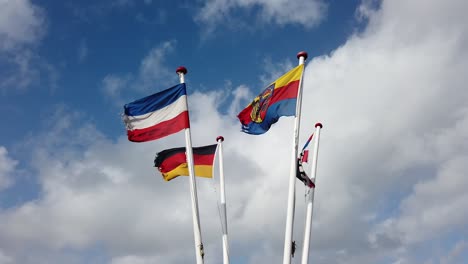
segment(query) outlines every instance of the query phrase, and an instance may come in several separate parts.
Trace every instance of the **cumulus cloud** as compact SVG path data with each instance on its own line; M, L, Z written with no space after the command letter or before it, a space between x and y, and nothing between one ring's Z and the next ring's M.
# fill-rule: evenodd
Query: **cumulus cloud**
M50 121L52 134L38 135L42 140L30 146L33 151L32 164L37 172L43 194L39 199L25 203L17 208L0 214L2 239L0 239L0 248L4 248L7 252L17 252L29 247L39 248L41 252L53 251L69 248L80 250L93 246L98 241L104 244L116 263L125 263L131 260L145 261L143 256L154 254L150 259L159 259L171 260L166 263L185 263L192 255L192 235L189 201L188 182L186 177L166 184L152 166L154 156L157 151L169 147L180 146L183 141L182 135L177 135L163 140L145 144L136 144L128 142L124 136L113 143L82 118L81 114L58 109ZM217 234L217 209L212 185L209 180L199 182L201 212L203 221L207 231L204 235L207 240L206 249L214 252L217 247L214 242ZM193 113L194 122L204 122L204 117L208 118L218 127L230 126L233 133L237 132L232 121L228 123L217 115L214 108L200 107L214 105L215 94L204 95L200 94L191 97L195 103L194 109L203 109ZM194 141L198 145L213 143L219 129L205 133L199 128L194 134ZM22 263L30 263L22 254L17 260ZM240 188L237 183L233 183L231 188ZM44 242L43 236L50 238ZM163 208L173 208L168 211ZM244 164L250 163L247 159ZM79 123L85 125L75 126ZM232 176L230 182L234 182Z
M128 84L132 78L132 76L131 75L121 76L113 74L109 74L103 78L102 83L102 92L106 95L112 98L112 100L116 102L116 104L121 105L125 102L121 99L121 92L125 89L126 89Z
M465 253L468 248L468 243L464 240L462 240L454 245L454 246L447 255L440 258L440 262L441 264L458 263L463 263L462 254L464 251Z
M427 246L446 252L446 259L455 259L467 243L459 240L452 246L442 247L446 236L455 233L466 236L466 222L462 217L467 214L466 180L464 176L468 157L466 71L468 59L468 21L462 12L468 8L466 1L415 1L393 0L381 2L380 9L364 12L369 24L362 32L353 35L341 46L328 55L310 59L305 71L301 137L303 143L313 130L315 122L320 121L324 124L320 146L310 258L317 263L419 263L437 258L430 250L419 256L416 249ZM104 248L110 263L186 263L193 260L194 250L187 177L182 177L168 183L164 183L151 164L155 152L169 147L182 146L184 141L182 133L153 142L138 144L127 142L122 126L122 136L114 139L103 134L88 120L66 108L52 118L53 135L36 134L43 140L31 145L31 164L37 172L42 194L37 199L0 212L0 246L3 255L20 263L36 263L25 258L31 248L37 249L32 254L42 256L71 249L84 250L99 246ZM245 263L274 262L282 257L289 164L293 118L283 118L264 136L243 135L235 115L217 112L220 103L228 103L229 112L237 113L256 92L240 84L233 92L233 100L222 102L223 96L220 92L194 93L189 99L194 146L209 144L220 134L225 137L224 149L230 240L232 258L245 259ZM198 179L200 212L207 262L219 262L221 238L212 180ZM163 64L164 53L155 48L144 58L132 83L143 83L154 78L154 70ZM300 246L296 256L300 256L304 213L303 186L298 182L296 219L294 237ZM164 44L160 48L166 51L172 45ZM363 5L359 10L372 10Z
M220 24L232 19L236 11L241 10L246 10L259 9L257 16L260 21L264 23L271 23L279 25L293 24L297 24L307 28L315 27L325 17L327 6L322 0L296 0L292 1L282 0L233 0L211 0L205 2L196 15L195 20L205 25L208 25L208 31L212 30ZM241 21L234 20L237 22Z
M41 78L49 81L49 85L53 89L57 81L58 75L56 68L45 61L36 53L36 48L46 33L47 29L47 21L45 13L42 8L28 0L20 0L16 1L0 0L0 66L2 70L0 74L0 90L4 91L11 90L24 90L31 85L39 83Z
M320 159L319 173L325 168L324 177L319 176L317 194L316 247L330 240L340 241L334 246L347 248L346 256L351 264L360 250L378 245L383 254L392 255L396 249L411 249L414 244L409 242L421 243L429 238L438 239L467 225L459 222L458 210L466 212L465 194L459 189L452 189L452 185L466 186L465 181L459 179L460 164L467 152L466 138L460 131L465 130L466 110L465 101L468 95L463 89L467 44L467 28L464 19L448 11L457 9L466 4L461 1L426 6L415 15L410 9L415 4L402 1L383 1L381 9L370 13L368 28L361 34L352 36L345 44L330 55L314 59L307 67L304 100L310 99L310 107L305 106L304 118L322 116L325 124L322 147L329 142L334 146L323 147ZM378 211L377 220L385 232L372 234L369 244L362 240L362 234L369 234L369 227L375 222L361 217ZM351 238L359 242L360 248L342 244ZM443 210L443 214L454 219L442 219L433 213L438 210ZM445 201L445 205L429 202L428 197ZM325 226L344 227L324 232Z
M130 73L126 73L124 76L116 74L109 74L104 77L102 81L102 90L105 95L109 96L120 103L122 101L121 97L123 92L130 89L134 91L145 92L152 90L154 91L154 83L158 83L162 88L170 84L170 80L174 80L176 76L173 71L171 71L164 65L166 56L174 50L176 43L175 41L166 41L150 50L140 64L138 72L134 75Z
M1 190L7 187L12 183L13 179L11 178L11 174L13 173L16 166L18 162L17 161L12 159L8 156L8 152L6 148L2 146L0 146L0 190Z
M13 263L13 259L10 257L6 255L0 250L0 263L4 264L8 264Z
M21 0L15 1L1 0L0 5L0 51L8 51L17 48L22 45L31 44L35 44L37 40L43 36L45 19L42 9L32 3L28 0Z
M23 89L27 87L39 79L40 73L39 69L35 68L34 66L38 60L36 54L30 50L26 49L12 53L4 54L0 54L0 57L4 58L3 62L0 62L0 65L5 65L5 70L0 75L0 88L5 89Z

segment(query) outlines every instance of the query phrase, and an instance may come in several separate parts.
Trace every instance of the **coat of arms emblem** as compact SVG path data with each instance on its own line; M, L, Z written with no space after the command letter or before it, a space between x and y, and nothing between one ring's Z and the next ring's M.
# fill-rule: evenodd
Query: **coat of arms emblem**
M250 116L253 122L258 123L262 123L266 115L269 105L271 99L273 95L275 84L273 83L268 87L259 95L253 100L252 105L252 110Z

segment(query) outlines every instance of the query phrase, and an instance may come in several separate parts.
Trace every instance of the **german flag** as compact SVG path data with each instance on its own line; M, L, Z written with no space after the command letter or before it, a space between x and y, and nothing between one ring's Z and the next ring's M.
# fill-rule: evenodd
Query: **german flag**
M154 163L155 167L161 172L165 181L169 181L179 176L188 176L189 172L186 155L186 147L181 147L179 148L167 149L157 153ZM210 178L213 178L213 165L217 144L193 148L193 155L195 172L195 176Z

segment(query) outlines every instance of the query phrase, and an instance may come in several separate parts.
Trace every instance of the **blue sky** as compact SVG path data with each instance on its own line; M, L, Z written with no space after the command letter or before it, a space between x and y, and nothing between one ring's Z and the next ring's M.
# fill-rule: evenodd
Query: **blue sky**
M2 106L8 110L16 105L28 105L35 109L63 103L77 109L82 108L82 100L89 100L88 111L94 113L98 119L112 121L99 124L99 128L115 135L119 135L114 126L107 131L107 127L116 123L113 115L116 111L111 98L106 99L101 90L101 84L104 77L111 74L124 75L136 75L141 60L154 48L160 47L168 42L172 44L164 51L159 66L172 73L176 67L183 64L188 68L192 89L205 90L221 88L228 79L235 86L242 84L259 85L258 77L262 71L265 63L288 60L293 63L297 52L307 47L311 56L326 54L342 43L348 35L356 31L358 23L353 19L357 2L350 1L346 6L332 2L326 5L327 15L323 14L321 20L323 26L317 27L285 22L279 25L258 21L259 6L232 10L233 23L207 22L195 23L196 12L200 12L204 4L195 2L167 3L136 1L95 1L84 2L62 1L39 1L34 3L41 9L41 34L40 43L34 43L34 56L29 60L39 60L39 67L35 67L29 86L17 92L13 84L3 88ZM175 74L166 74L154 78L158 82L138 93L127 91L122 100L129 100L153 90L159 90L178 80ZM11 120L29 118L26 123L38 124L40 120L31 116L10 116ZM24 136L30 129L29 125L22 129L17 128L6 136L19 135ZM216 27L213 34L207 32L209 27ZM41 97L40 104L31 98Z
M431 1L245 0L171 1L140 0L63 1L0 0L0 110L4 113L0 139L0 263L107 263L112 264L187 263L193 261L193 239L187 177L165 183L152 166L155 153L166 148L183 146L183 132L157 141L139 144L128 142L120 116L123 104L178 83L175 68L186 65L193 142L196 146L212 144L218 135L224 135L229 227L232 263L280 263L282 256L290 149L293 118L283 118L264 136L242 134L235 115L270 82L297 64L296 53L305 49L309 55L304 76L304 95L300 142L304 142L320 120L324 125L321 141L310 260L316 263L463 263L468 257L467 225L468 205L467 189L468 139L467 82L468 40L467 2L462 0ZM205 263L221 263L221 237L216 205L215 180L198 179L202 232L207 255ZM301 247L304 219L304 187L298 181L294 238Z

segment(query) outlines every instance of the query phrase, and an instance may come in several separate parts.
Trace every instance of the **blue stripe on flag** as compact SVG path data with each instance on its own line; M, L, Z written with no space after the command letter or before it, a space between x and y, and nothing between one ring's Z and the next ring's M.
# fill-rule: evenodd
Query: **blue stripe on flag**
M314 134L312 134L307 141L302 149L303 152L307 147L311 141L313 137Z
M248 124L242 126L242 131L249 134L255 135L259 135L264 133L268 131L270 127L278 121L281 116L294 116L296 111L296 104L297 98L292 98L290 99L284 99L274 103L268 107L268 109L263 121L259 123L252 121Z
M186 95L186 87L184 82L162 91L140 99L134 101L123 106L125 115L130 116L134 116L143 115L158 110L167 106L175 102L179 98L184 95Z

